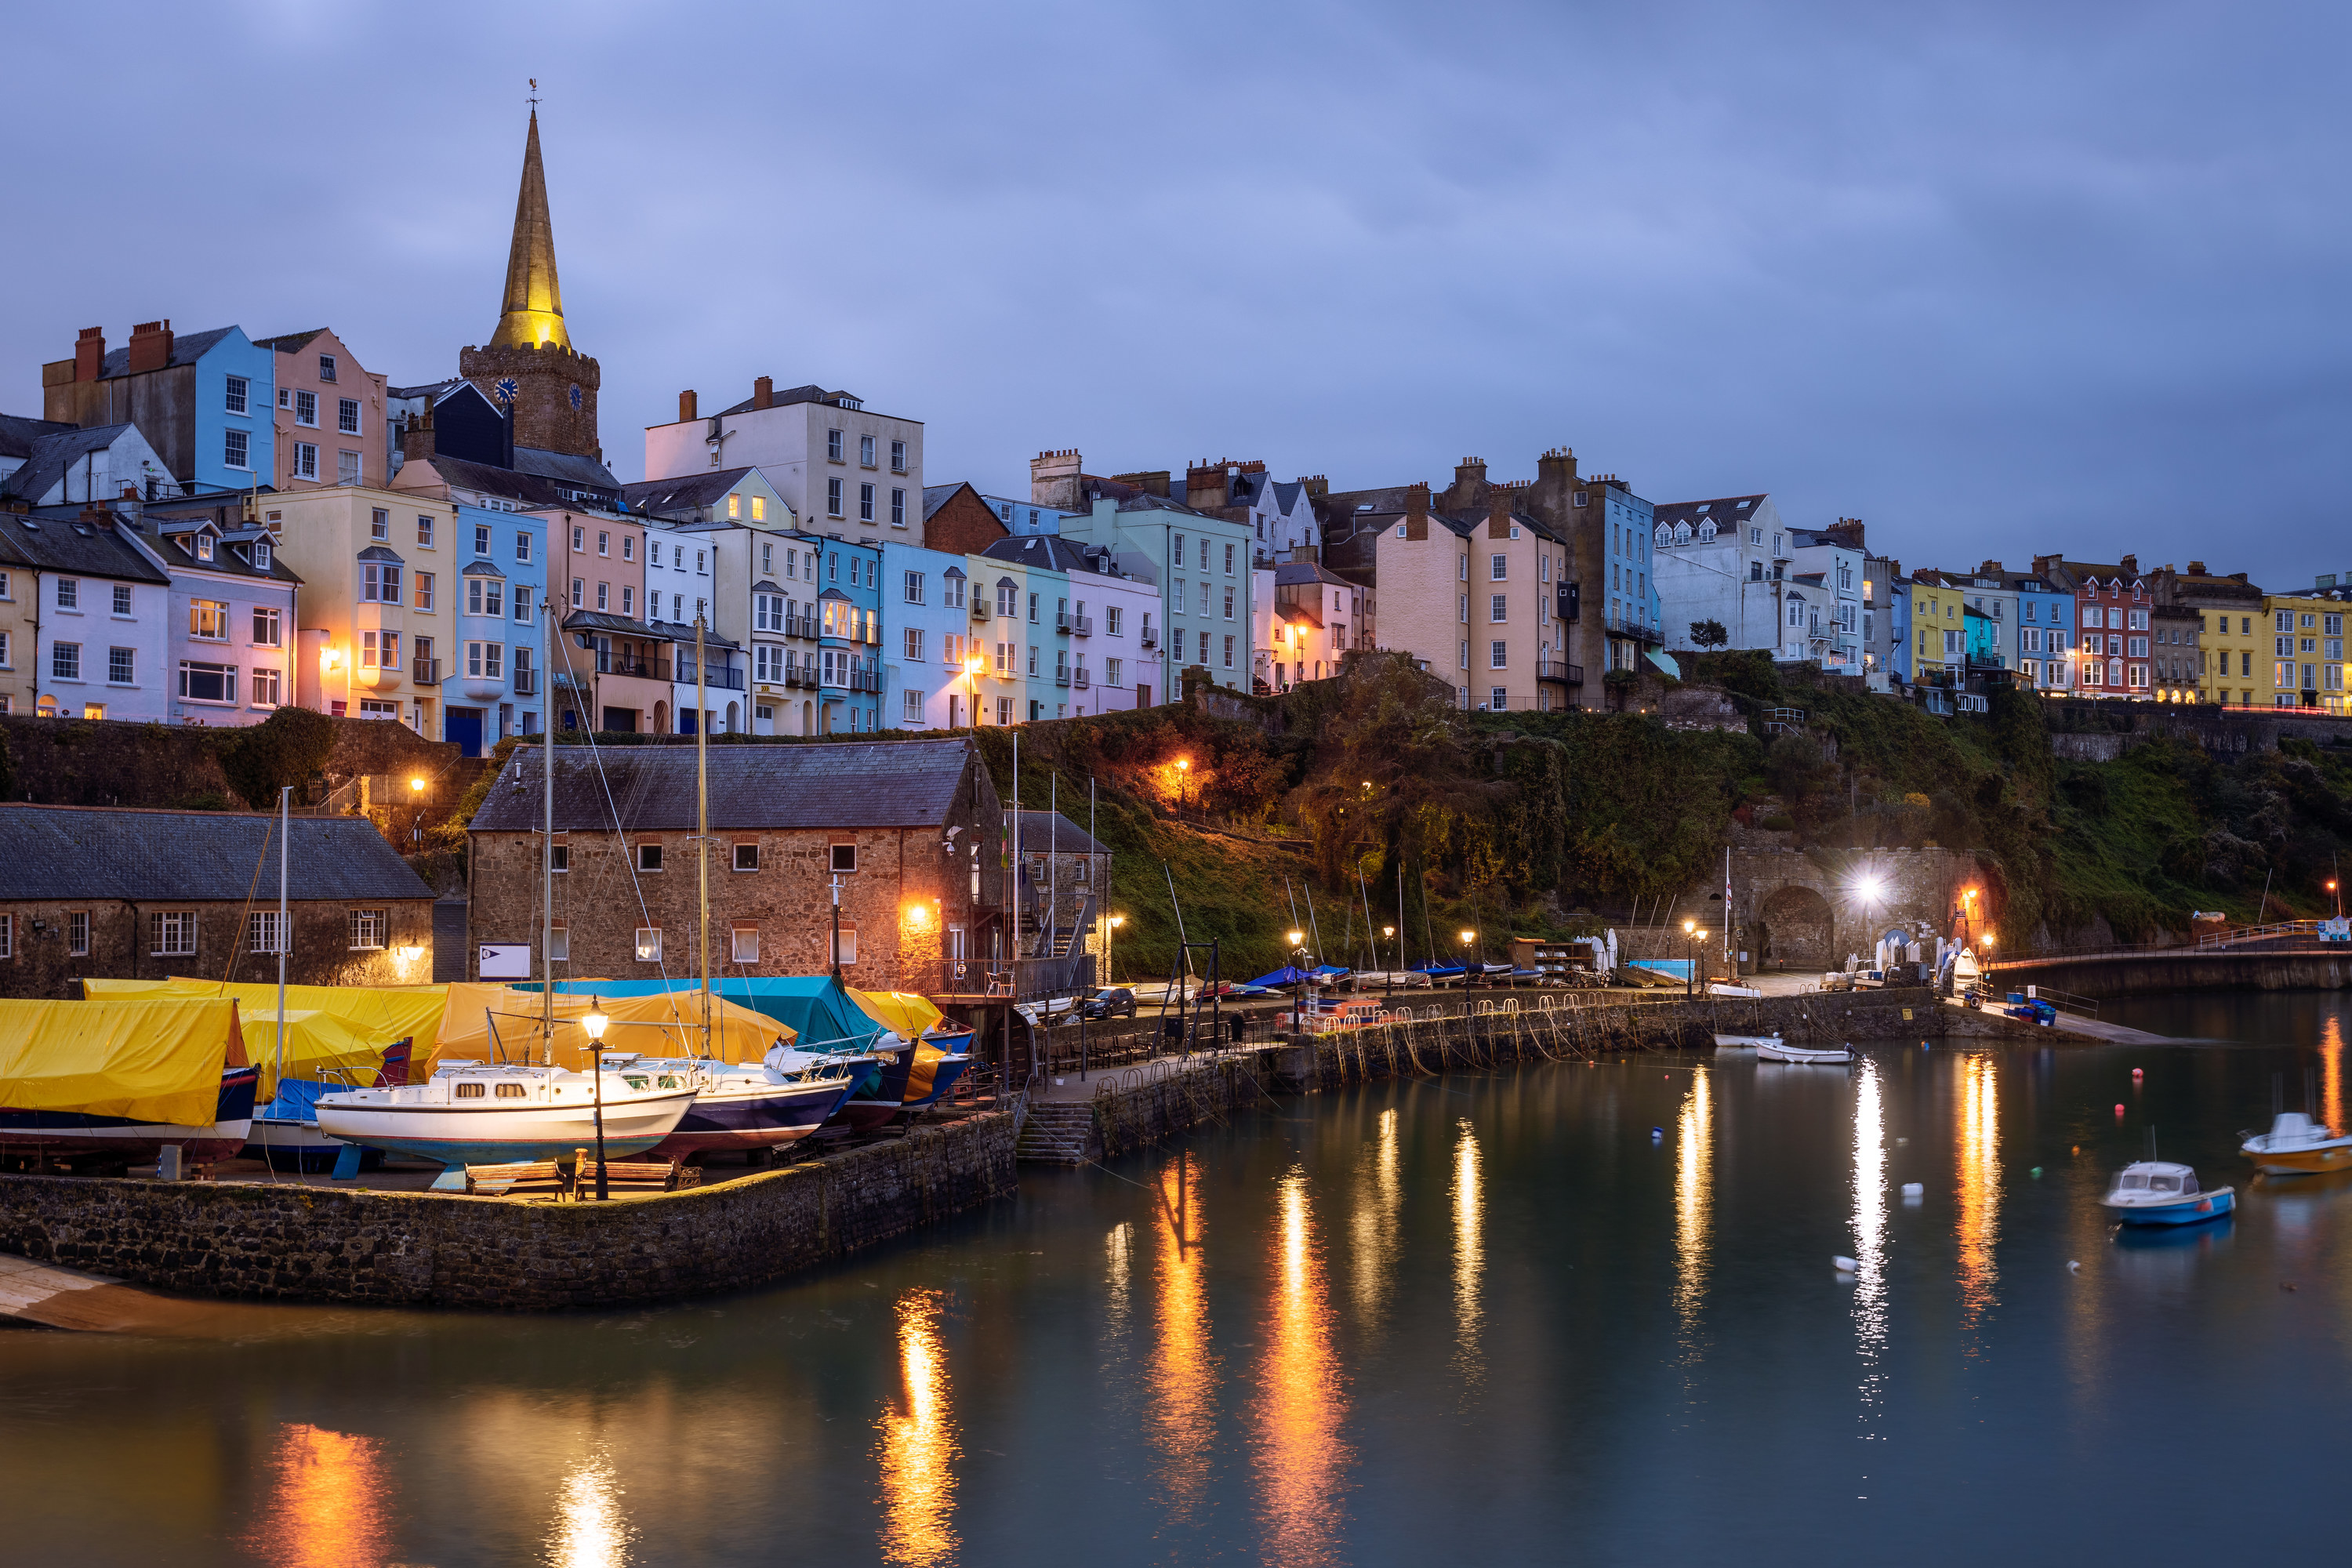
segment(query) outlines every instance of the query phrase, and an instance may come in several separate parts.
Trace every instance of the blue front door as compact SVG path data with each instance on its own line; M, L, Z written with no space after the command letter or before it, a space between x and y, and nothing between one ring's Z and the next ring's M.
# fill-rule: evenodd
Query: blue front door
M483 710L452 706L445 710L445 740L460 745L462 756L478 757L482 754Z

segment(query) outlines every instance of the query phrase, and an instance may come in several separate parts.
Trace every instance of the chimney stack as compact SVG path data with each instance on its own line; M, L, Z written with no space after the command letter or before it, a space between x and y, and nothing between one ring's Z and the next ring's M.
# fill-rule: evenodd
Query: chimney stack
M2138 574L2139 570L2136 553L2122 556L2119 563L2120 572L2128 576L2135 576Z
M1409 486L1406 492L1405 512L1408 520L1425 521L1429 514L1430 503L1430 486L1423 480Z
M403 460L429 460L436 456L436 440L432 405L428 403L425 407L409 418L401 432Z
M690 388L678 394L678 423L695 422L698 416L698 405L697 393Z
M1327 497L1329 492L1328 476L1318 474L1311 476L1301 476L1298 481L1305 489L1307 494L1316 498Z
M1032 501L1036 505L1070 512L1086 510L1082 490L1082 458L1077 448L1045 450L1032 460Z
M1510 487L1496 486L1490 490L1488 500L1488 538L1493 539L1507 539L1509 535L1514 493Z
M754 381L751 406L755 410L764 410L773 407L772 377L762 375Z
M169 363L173 336L169 319L134 325L128 344L128 371L132 374L163 369Z
M74 381L79 382L94 382L100 377L106 349L102 326L82 329L76 344L74 362Z
M2191 560L2188 564L2188 574L2196 576L2202 576L2206 574L2206 563L2201 561Z
M1188 466L1185 504L1201 510L1225 506L1229 500L1227 467L1223 462L1216 464L1199 463Z

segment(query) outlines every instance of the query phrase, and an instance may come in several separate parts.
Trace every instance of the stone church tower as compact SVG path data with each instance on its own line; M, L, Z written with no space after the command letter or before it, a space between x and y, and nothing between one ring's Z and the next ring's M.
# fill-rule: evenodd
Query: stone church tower
M515 445L601 459L596 405L600 378L599 363L573 350L562 314L535 110L530 116L500 320L489 345L461 350L459 374L502 406L511 402Z

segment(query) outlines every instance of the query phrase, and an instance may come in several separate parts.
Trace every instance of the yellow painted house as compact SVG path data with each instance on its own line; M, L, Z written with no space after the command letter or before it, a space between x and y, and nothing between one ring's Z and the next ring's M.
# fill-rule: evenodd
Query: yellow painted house
M2269 595L2263 600L2269 658L2254 666L2268 679L2260 686L2271 706L2315 708L2335 712L2346 711L2347 673L2345 654L2345 623L2347 611L2352 611L2352 592L2342 589L2302 595Z

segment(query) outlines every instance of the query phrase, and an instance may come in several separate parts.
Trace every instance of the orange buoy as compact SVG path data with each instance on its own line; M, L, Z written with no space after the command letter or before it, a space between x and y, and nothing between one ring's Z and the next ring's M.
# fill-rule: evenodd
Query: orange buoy
M2120 1119L2125 1115L2126 1108L2122 1103L2117 1103L2114 1108L2115 1115Z

